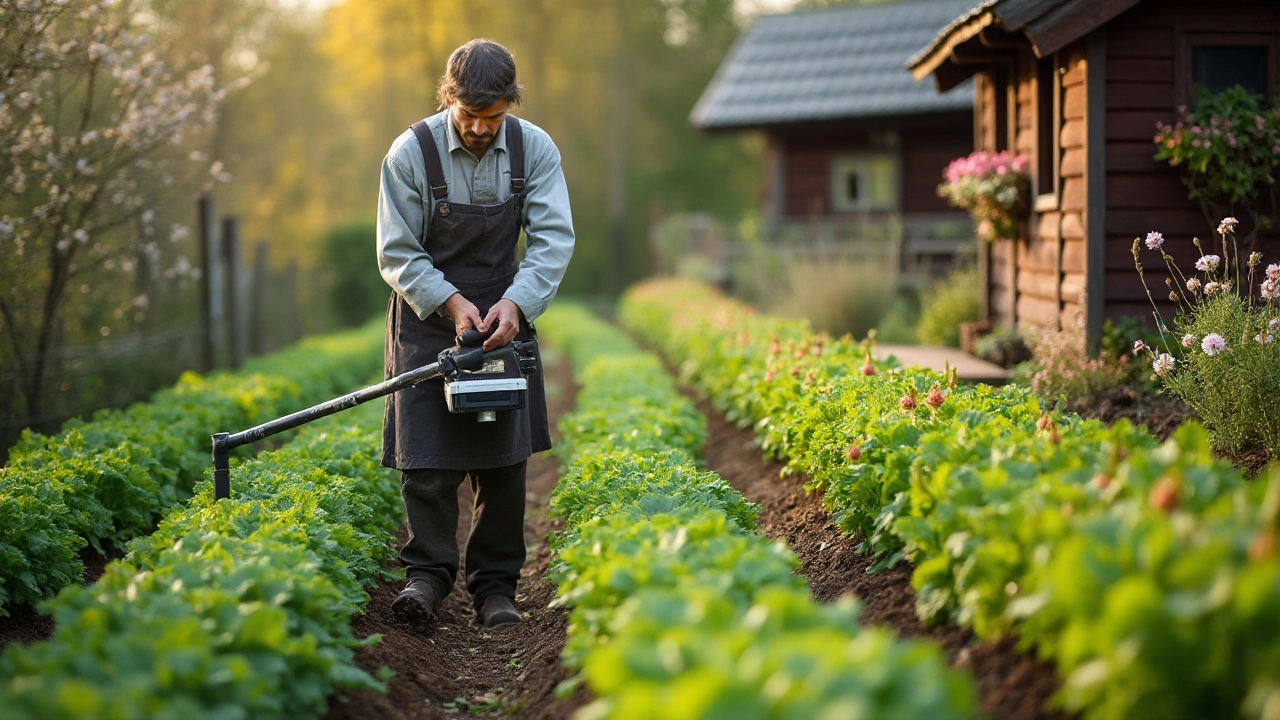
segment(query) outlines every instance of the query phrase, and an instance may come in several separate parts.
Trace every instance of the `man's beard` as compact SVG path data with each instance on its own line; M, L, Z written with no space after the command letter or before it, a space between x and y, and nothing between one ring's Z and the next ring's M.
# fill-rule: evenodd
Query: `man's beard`
M471 150L487 150L492 143L495 135L491 134L484 136L480 136L469 133L464 133L463 137L465 145Z

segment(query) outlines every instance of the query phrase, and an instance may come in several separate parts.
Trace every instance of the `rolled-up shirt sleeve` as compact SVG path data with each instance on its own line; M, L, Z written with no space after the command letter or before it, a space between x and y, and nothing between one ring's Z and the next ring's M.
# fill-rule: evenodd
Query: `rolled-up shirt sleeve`
M422 196L411 170L389 153L382 163L377 216L377 250L379 270L386 283L405 300L420 319L424 320L457 290L434 265L421 240L423 224Z
M549 140L543 151L530 162L526 190L526 253L517 273L504 296L518 306L528 321L533 322L544 312L555 295L567 269L574 248L575 240L567 186L562 169L560 152Z

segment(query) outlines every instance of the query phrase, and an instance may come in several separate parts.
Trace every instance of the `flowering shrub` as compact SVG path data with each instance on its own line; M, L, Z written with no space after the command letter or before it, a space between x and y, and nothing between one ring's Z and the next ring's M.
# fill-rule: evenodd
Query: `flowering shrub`
M1276 177L1280 167L1280 93L1272 109L1260 108L1257 98L1237 85L1214 96L1200 90L1193 111L1182 105L1177 122L1171 126L1158 123L1154 142L1159 146L1154 158L1185 169L1184 181L1189 189L1189 198L1201 203L1208 219L1237 211L1247 214L1254 220L1244 241L1251 243L1259 229L1272 226L1276 203ZM1272 216L1261 213L1263 207L1270 207Z
M1051 403L1064 395L1068 400L1096 396L1104 391L1127 382L1132 374L1129 354L1122 354L1118 358L1105 349L1101 349L1096 357L1090 357L1086 347L1086 335L1081 327L1058 330L1043 329L1029 334L1034 359L1020 368L1019 372L1039 398Z
M1024 217L1028 207L1029 184L1028 159L1006 152L995 153L980 151L950 162L944 173L945 182L938 186L938 194L953 205L967 210L977 223L978 236L987 241L1018 236L1017 222Z
M1221 247L1209 252L1197 238L1194 243L1201 252L1190 277L1183 275L1172 257L1163 247L1164 237L1158 232L1149 233L1144 243L1149 251L1158 251L1170 270L1169 299L1178 304L1171 331L1155 307L1162 338L1157 347L1138 341L1133 350L1150 355L1152 367L1162 384L1194 408L1218 449L1237 452L1262 448L1273 458L1280 456L1280 422L1270 410L1270 403L1280 390L1280 333L1280 265L1272 264L1261 270L1262 254L1252 252L1245 261L1244 282L1235 233L1237 219L1228 217L1218 225ZM1140 259L1142 239L1134 239L1133 250L1136 267L1146 286Z

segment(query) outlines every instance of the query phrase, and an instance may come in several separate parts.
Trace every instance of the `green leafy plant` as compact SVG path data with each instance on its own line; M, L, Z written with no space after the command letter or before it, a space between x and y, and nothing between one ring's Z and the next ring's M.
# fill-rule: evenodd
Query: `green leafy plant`
M1262 717L1268 704L1280 702L1280 682L1274 664L1280 585L1280 469L1261 482L1247 483L1236 469L1213 456L1206 429L1188 422L1161 446L1144 430L1122 421L1110 427L1069 414L1044 411L1028 387L955 386L945 375L854 360L866 348L846 340L823 340L802 322L761 315L702 286L653 280L627 292L618 311L624 324L666 354L716 405L737 412L736 423L754 428L767 453L782 456L791 472L805 473L837 526L855 538L880 568L908 559L923 621L961 623L991 641L1016 632L1023 645L1056 664L1064 682L1057 703L1092 720L1121 717ZM779 362L798 364L801 371L760 379ZM787 350L808 348L793 358Z
M539 323L543 336L567 350L582 384L576 410L561 421L564 476L552 496L552 511L566 526L550 543L556 553L549 572L559 587L557 603L572 607L564 660L580 672L599 700L585 711L592 718L706 717L731 712L756 716L837 717L855 706L876 717L960 718L973 716L972 687L961 675L945 669L936 648L922 643L897 641L884 631L856 629L852 607L822 608L806 592L791 551L754 533L757 509L716 475L697 469L690 460L705 439L705 424L652 357L641 354L627 338L580 308L557 306ZM668 423L652 423L653 410L673 414ZM811 346L792 352L801 359L816 357Z
M382 324L369 324L362 329L309 339L271 355L250 360L239 373L221 372L204 377L187 372L176 385L126 409L99 411L88 421L72 420L54 437L27 432L9 454L7 465L0 469L0 616L8 615L4 606L37 601L80 579L83 568L78 552L87 546L103 552L149 530L171 506L190 497L192 488L209 466L209 437L214 431L246 428L348 391L360 385L381 362Z
M1194 89L1193 108L1182 106L1174 126L1157 123L1155 159L1183 169L1189 198L1200 203L1207 222L1213 227L1216 218L1238 214L1247 215L1252 222L1244 239L1247 247L1253 249L1258 231L1273 226L1277 204L1277 175L1280 170L1280 93L1271 109L1261 107L1258 98L1239 85L1214 95L1199 87Z
M981 285L976 269L969 268L955 271L929 289L922 304L921 313L916 332L916 339L923 344L958 347L960 343L959 325L963 322L977 320L980 314L981 298L980 292Z
M1163 238L1157 231L1149 234L1145 242L1149 250L1158 252L1171 273L1170 297L1178 306L1170 328L1152 297L1152 304L1162 333L1159 346L1150 346L1140 340L1134 345L1152 360L1151 366L1162 384L1193 408L1220 449L1236 452L1263 449L1272 458L1280 457L1280 423L1267 408L1280 387L1280 269L1277 263L1262 269L1262 254L1250 253L1242 270L1240 253L1235 236L1236 218L1225 218L1220 224L1220 248L1205 249L1197 238L1195 244L1202 254L1189 275L1184 275L1173 257L1163 248ZM1146 279L1140 258L1142 241L1135 238L1132 249L1135 265L1145 287ZM1257 280L1258 296L1251 294Z
M58 626L51 640L28 646L10 645L0 660L0 703L10 718L151 717L314 717L323 713L333 687L380 689L383 685L354 665L352 649L362 643L353 638L348 622L368 598L363 588L389 576L392 534L401 520L396 475L379 467L380 407L368 405L309 427L283 449L234 467L234 500L214 502L211 484L205 481L190 504L170 512L153 535L132 541L126 558L110 563L98 584L68 587L47 604Z

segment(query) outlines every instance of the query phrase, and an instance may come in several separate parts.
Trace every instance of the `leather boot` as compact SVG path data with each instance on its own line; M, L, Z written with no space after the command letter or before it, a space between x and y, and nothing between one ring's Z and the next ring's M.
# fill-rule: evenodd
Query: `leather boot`
M393 613L409 619L433 622L438 620L441 601L438 595L432 586L424 580L416 579L410 581L391 604Z
M521 622L521 616L516 609L512 598L499 594L491 594L484 599L481 605L479 616L485 627L496 628L516 625Z

